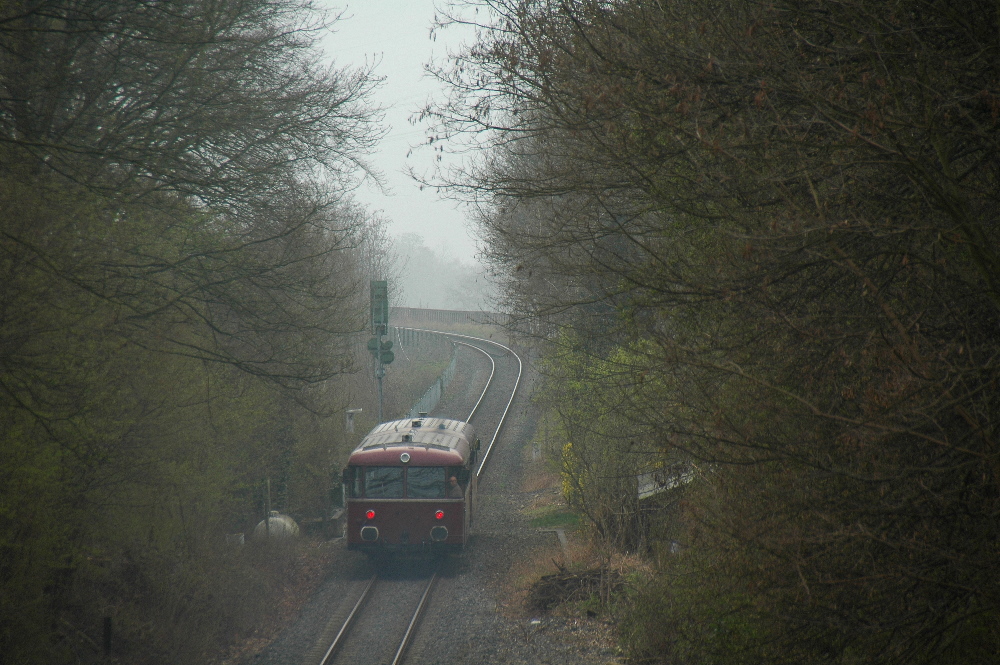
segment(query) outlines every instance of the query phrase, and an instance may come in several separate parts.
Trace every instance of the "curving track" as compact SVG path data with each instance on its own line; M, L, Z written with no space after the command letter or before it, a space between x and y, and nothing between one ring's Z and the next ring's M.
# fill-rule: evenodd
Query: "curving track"
M420 332L435 333L453 339L458 343L482 354L489 359L491 366L489 377L478 400L464 420L477 426L477 431L483 431L475 417L491 387L494 387L494 379L497 375L496 368L496 360L493 354L485 349L495 347L507 357L516 361L517 368L513 383L513 387L505 391L506 401L503 406L488 445L477 472L477 476L482 477L487 461L495 443L501 431L520 384L523 373L523 363L519 355L510 348L495 341L449 332L422 329L411 329ZM460 417L456 414L447 417ZM436 414L442 416L447 414Z
M435 562L425 575L418 568L416 579L400 578L398 567L390 573L395 579L376 573L364 585L356 601L318 661L319 665L333 665L337 663L402 663L408 646L414 636L422 613L427 606L439 572ZM477 472L477 478L482 476L521 382L523 362L511 348L494 341L449 332L414 329L422 332L437 333L453 339L459 344L489 360L489 375L481 392L464 420L473 423L480 432L493 431ZM434 414L442 417L463 418L460 414L446 412ZM460 400L449 408L461 408ZM390 642L390 635L396 635L395 642ZM418 587L423 589L422 593L414 593ZM390 649L394 653L389 660ZM413 610L403 612L408 607Z

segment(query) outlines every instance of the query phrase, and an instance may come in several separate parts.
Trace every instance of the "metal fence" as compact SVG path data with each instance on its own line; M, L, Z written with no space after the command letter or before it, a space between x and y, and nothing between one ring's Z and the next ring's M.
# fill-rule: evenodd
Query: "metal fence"
M412 419L416 417L421 413L430 413L437 405L440 401L443 395L445 390L454 377L456 368L457 350L457 345L453 345L451 356L451 360L448 366L428 389L417 403L412 408L409 413L408 417Z

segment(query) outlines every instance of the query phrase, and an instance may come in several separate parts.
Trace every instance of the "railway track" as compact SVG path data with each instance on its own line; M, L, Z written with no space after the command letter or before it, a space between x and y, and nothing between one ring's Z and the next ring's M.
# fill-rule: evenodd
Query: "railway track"
M494 341L456 333L426 329L412 328L415 332L434 333L454 339L457 343L481 353L487 357L491 364L490 376L474 407L463 420L474 423L479 430L481 425L473 420L492 384L496 373L496 362L493 355L483 347L493 347L516 361L517 369L513 387L510 391L486 449L482 456L477 472L477 476L482 476L491 452L501 432L504 423L517 392L523 375L523 363L519 355L509 347Z
M362 590L358 599L320 661L318 665L332 665L350 662L376 663L387 662L391 665L398 665L402 663L406 652L438 577L438 571L435 569L426 581L415 607L409 615L405 630L400 638L390 661L381 660L369 647L361 649L360 654L364 660L357 660L358 653L342 653L341 648L345 643L348 634L360 616L362 609L371 597L379 579L378 573L372 576ZM387 595L396 598L402 595L398 587L403 585L396 583ZM385 646L386 636L382 634L382 646ZM343 658L338 659L338 655L343 655Z
M375 573L363 586L356 601L322 655L318 665L341 665L352 663L399 665L405 657L408 647L416 632L422 614L429 602L439 574L439 562L434 562L424 575L418 568L417 579L398 578L399 570L387 569ZM470 423L477 417L477 428L488 422L492 425L492 434L476 473L481 478L520 384L523 368L522 360L512 349L497 342L443 331L420 330L444 335L486 357L490 364L489 377L471 410L464 419ZM516 372L504 377L507 389L495 399L487 399L492 386L497 393L497 364L494 353L516 360ZM390 658L388 634L405 623L406 627L396 642ZM403 608L414 608L404 615ZM397 575L395 579L386 576Z

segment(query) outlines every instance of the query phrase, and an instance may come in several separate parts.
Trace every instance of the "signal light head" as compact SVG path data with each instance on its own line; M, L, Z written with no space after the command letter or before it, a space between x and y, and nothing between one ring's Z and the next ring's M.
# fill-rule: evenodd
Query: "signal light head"
M374 519L376 514L374 510L369 509L365 514L366 519L370 520Z
M435 519L440 520L444 519L444 511L442 510L437 510L434 515Z

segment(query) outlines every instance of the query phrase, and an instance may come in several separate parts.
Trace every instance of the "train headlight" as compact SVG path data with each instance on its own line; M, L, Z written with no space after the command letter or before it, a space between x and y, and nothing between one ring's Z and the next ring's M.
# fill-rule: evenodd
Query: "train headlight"
M369 520L373 520L376 516L376 512L374 510L368 509L365 514L365 518Z
M432 541L439 542L445 541L448 536L448 528L439 525L432 528L430 532L431 537Z
M435 519L440 520L444 519L444 511L442 510L437 510L434 514Z

